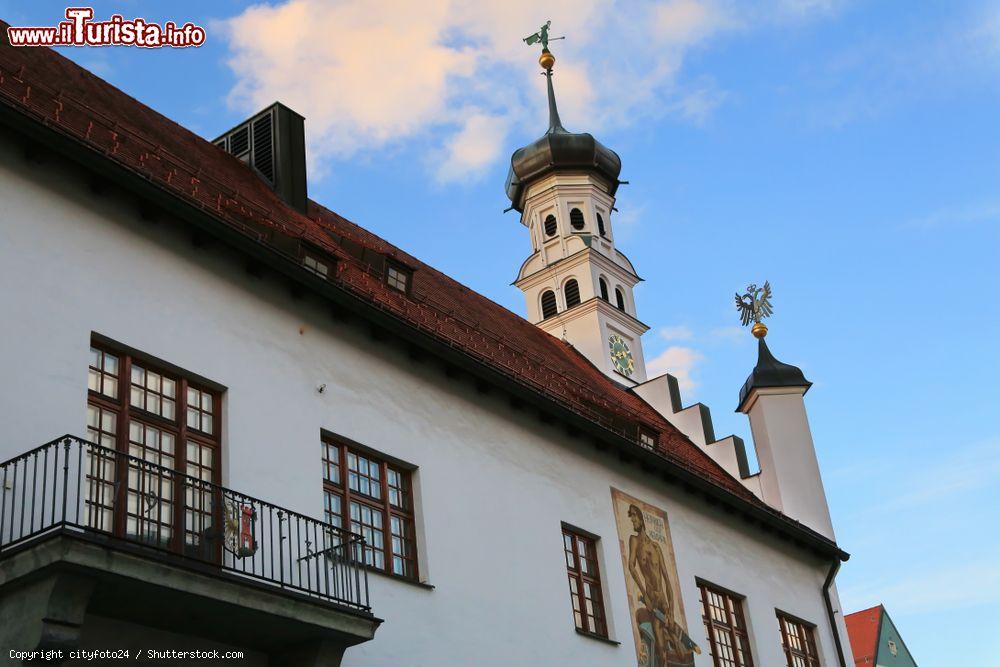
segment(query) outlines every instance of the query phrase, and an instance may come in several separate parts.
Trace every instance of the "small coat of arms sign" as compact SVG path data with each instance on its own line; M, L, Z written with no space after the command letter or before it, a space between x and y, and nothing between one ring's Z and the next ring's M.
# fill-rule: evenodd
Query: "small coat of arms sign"
M255 531L257 514L252 505L243 504L232 499L225 499L225 516L224 548L238 558L243 558L252 556L256 553L258 546L255 536Z

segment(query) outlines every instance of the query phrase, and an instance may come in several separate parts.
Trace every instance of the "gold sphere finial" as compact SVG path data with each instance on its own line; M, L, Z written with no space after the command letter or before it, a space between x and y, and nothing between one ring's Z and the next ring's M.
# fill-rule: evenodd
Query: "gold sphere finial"
M751 330L752 333L756 338L761 339L765 337L768 331L767 326L760 322L755 323Z
M553 54L547 48L543 48L542 52L539 58L539 63L543 69L543 70L547 71L551 70L555 62L555 58Z

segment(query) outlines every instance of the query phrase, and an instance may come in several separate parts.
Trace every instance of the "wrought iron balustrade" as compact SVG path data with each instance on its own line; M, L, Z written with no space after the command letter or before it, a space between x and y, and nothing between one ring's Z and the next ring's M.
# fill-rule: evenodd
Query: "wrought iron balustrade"
M239 578L247 578L363 612L370 613L367 572L363 564L364 541L361 536L326 523L144 459L67 435L0 464L0 559L31 543L61 531L140 550Z

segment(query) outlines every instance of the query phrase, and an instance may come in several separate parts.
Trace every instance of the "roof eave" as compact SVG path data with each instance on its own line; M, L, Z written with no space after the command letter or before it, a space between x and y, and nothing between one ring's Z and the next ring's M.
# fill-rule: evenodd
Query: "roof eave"
M478 378L490 383L563 420L569 425L618 451L621 458L638 462L645 469L660 472L664 481L676 481L692 492L702 494L710 503L717 504L776 534L818 554L847 560L850 556L832 541L780 513L756 505L714 484L675 461L640 447L637 443L592 421L466 353L435 338L335 283L324 279L306 270L293 258L261 240L235 228L216 216L185 201L164 187L97 152L59 129L38 121L0 97L0 122L44 146L78 163L96 175L110 180L246 254L253 260L326 297L338 306L375 324Z

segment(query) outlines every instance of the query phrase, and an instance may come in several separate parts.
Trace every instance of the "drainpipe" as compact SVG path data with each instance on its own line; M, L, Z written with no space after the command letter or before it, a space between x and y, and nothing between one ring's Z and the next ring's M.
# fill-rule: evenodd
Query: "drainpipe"
M841 560L837 557L832 564L823 587L823 595L829 621L833 635L838 656L840 667L848 667L846 661L837 622L830 595L830 589L841 565Z

